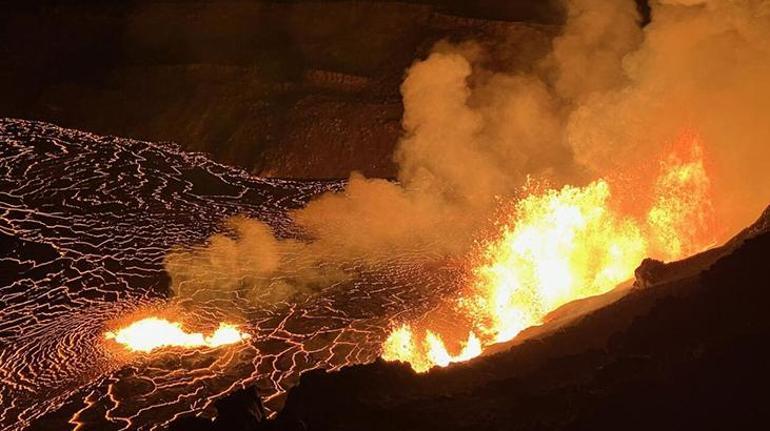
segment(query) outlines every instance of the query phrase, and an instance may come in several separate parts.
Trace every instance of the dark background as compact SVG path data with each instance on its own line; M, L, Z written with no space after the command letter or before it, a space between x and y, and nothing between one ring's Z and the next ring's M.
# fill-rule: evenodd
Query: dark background
M426 55L434 43L442 38L539 42L543 50L564 15L558 1L511 0L335 1L262 1L200 0L166 1L135 0L71 1L0 1L0 116L39 120L88 131L156 141L175 141L187 149L208 152L218 161L239 165L257 174L290 177L346 177L354 168L372 176L393 177L397 171L390 157L400 134L401 104L399 86L410 63ZM536 53L516 52L520 59Z

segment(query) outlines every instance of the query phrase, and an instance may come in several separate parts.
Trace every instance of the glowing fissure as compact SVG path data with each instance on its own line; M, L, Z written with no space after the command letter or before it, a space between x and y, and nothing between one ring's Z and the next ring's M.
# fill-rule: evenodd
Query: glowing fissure
M707 215L710 211L709 183L697 138L691 136L689 153L684 157L671 157L661 164L660 174L652 188L654 197L643 217L624 215L611 204L611 186L607 180L597 180L583 187L568 186L530 195L517 202L504 222L498 238L484 246L472 274L470 286L456 302L453 312L470 326L464 334L469 334L466 341L463 335L444 334L416 325L402 325L393 330L383 345L382 357L387 360L407 362L418 372L470 359L481 354L484 346L510 340L527 328L541 323L546 314L571 301L607 292L630 278L643 258L649 256L668 260L701 250L710 244ZM453 356L447 349L445 339L460 345L461 352Z
M221 322L219 326L212 334L207 336L201 333L191 333L183 330L180 323L154 317L150 317L135 322L114 332L107 332L104 337L109 340L113 340L131 351L148 352L158 349L170 347L182 347L186 348L205 347L211 348L238 343L250 338L249 334L239 331L237 326Z

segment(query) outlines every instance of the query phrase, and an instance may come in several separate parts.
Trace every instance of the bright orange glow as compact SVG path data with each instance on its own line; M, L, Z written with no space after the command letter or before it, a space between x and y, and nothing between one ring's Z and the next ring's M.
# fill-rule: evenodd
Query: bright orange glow
M135 322L128 326L113 332L106 332L105 338L121 344L131 351L147 352L166 347L183 347L187 348L202 347L217 347L237 343L250 338L249 334L240 332L236 326L225 323L221 323L218 329L209 336L205 336L201 333L188 333L181 328L181 324L154 317L150 317Z
M655 201L647 216L647 223L650 225L652 248L657 257L666 260L676 259L699 251L706 242L713 244L716 238L706 236L714 230L710 218L712 211L709 198L710 184L704 164L701 146L696 142L684 157L673 155L662 163L662 172L654 186Z
M383 345L383 359L407 362L418 372L472 358L481 354L483 346L510 340L526 328L541 324L546 314L571 301L607 292L631 277L642 259L647 256L670 260L704 249L714 242L709 237L707 216L710 212L709 183L697 137L690 137L688 153L683 157L671 157L662 163L659 176L654 182L648 212L641 218L623 214L611 203L611 185L605 180L599 180L583 187L566 186L560 189L530 195L517 202L506 219L498 237L483 248L472 274L472 283L456 302L453 312L458 313L458 319L469 322L469 338L460 353L454 356L447 351L443 337L431 330L425 330L423 341L417 339L413 326L403 325L392 331ZM454 334L444 334L452 341Z
M452 363L466 361L481 354L482 350L481 340L471 331L463 345L461 352L455 356L451 355L447 350L441 338L430 330L426 331L424 343L421 349L416 346L412 330L408 325L402 325L391 333L384 345L384 350L389 356L382 355L387 360L409 362L416 370L428 370L432 365L446 366Z

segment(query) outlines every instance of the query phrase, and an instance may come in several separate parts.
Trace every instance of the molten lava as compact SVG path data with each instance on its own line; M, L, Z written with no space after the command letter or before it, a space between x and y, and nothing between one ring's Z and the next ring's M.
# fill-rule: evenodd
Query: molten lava
M712 244L707 216L710 212L709 182L704 165L701 147L696 136L688 136L688 152L681 156L671 156L661 163L658 178L651 186L653 195L643 216L631 216L612 205L611 186L607 180L598 180L583 187L568 186L530 195L514 204L497 239L483 247L472 272L470 285L457 300L452 310L458 320L468 322L467 340L458 343L453 334L438 335L434 330L422 328L423 338L417 339L415 325L403 325L393 330L383 345L382 357L387 360L407 362L418 372L470 359L480 354L484 346L510 340L526 328L540 324L548 313L571 301L607 292L631 277L642 259L647 256L670 260L701 250ZM444 336L460 346L459 354L453 355L447 351Z
M241 332L236 326L225 323L221 323L218 329L209 336L205 336L201 333L190 333L183 330L180 323L173 322L163 319L150 317L135 322L128 326L113 332L107 332L104 337L109 340L113 340L123 345L130 351L147 352L166 347L183 347L187 348L204 347L212 348L241 342L250 338L249 334Z

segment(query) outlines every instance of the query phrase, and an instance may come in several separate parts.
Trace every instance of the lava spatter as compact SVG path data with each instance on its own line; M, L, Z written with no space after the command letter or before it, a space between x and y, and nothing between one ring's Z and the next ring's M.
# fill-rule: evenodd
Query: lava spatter
M193 348L202 347L215 348L238 343L250 339L250 335L239 330L237 326L226 323L220 323L219 327L209 336L199 332L188 332L183 329L181 323L169 321L165 319L154 317L148 317L132 323L128 326L105 333L105 339L112 340L131 351L142 352L151 352L158 349L177 347L186 348Z
M477 257L471 284L457 299L452 313L467 324L463 334L470 332L467 341L458 343L456 334L439 334L428 325L418 323L420 334L411 325L402 325L392 331L383 345L383 359L406 362L419 372L424 372L435 366L444 366L476 357L482 353L482 347L511 340L526 328L541 324L548 313L571 301L608 292L622 282L633 277L634 270L644 257L651 256L666 260L677 259L704 249L713 244L712 230L705 220L711 212L708 175L704 167L701 144L696 134L685 134L682 140L688 150L685 157L671 156L664 161L652 188L654 197L645 217L639 219L624 213L611 203L611 184L606 180L597 180L583 187L565 186L560 189L531 194L516 202L504 220L498 237L488 241ZM448 340L462 349L456 354L449 353L445 346Z

